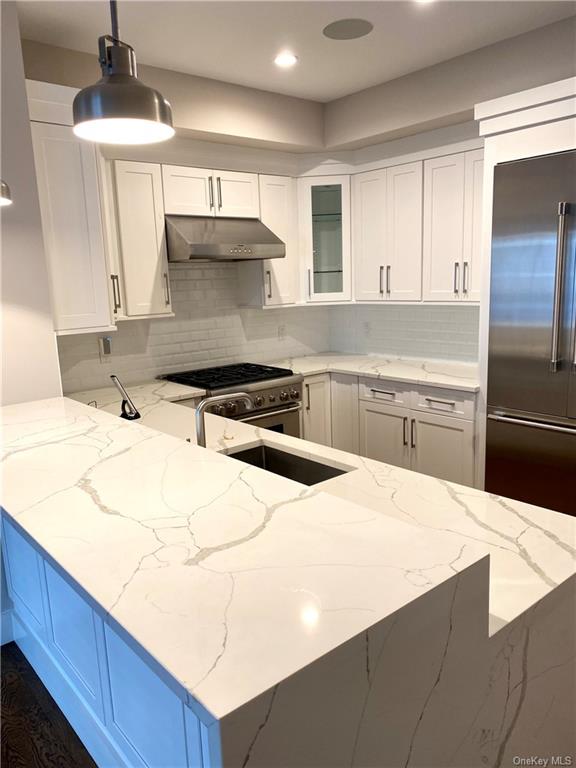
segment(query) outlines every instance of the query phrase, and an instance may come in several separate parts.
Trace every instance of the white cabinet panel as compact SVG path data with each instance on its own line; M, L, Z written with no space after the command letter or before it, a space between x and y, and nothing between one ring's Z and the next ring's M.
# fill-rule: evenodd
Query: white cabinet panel
M359 174L352 178L353 226L353 257L355 273L355 298L359 301L371 301L382 300L385 294L384 275L387 263L386 244L386 170Z
M109 327L112 323L107 269L99 197L96 152L94 145L77 138L70 127L45 123L31 123L44 239L50 279L55 327L56 331L87 331Z
M424 161L424 186L423 295L424 299L430 301L455 301L460 300L463 245L464 240L465 158L464 153Z
M463 299L470 301L480 301L481 261L481 235L482 213L483 173L483 150L472 151L465 154L465 215L462 290Z
M387 272L384 285L386 298L395 301L419 301L422 296L422 162L418 162L387 168L386 175L386 260Z
M473 422L437 415L412 412L410 441L411 445L411 469L441 479L472 486L474 482L474 427Z
M402 467L410 467L410 449L408 439L408 432L409 410L395 406L391 406L380 403L373 403L360 401L359 407L360 421L359 429L360 439L360 455L379 461Z
M126 316L162 315L171 313L170 295L164 226L164 212L162 194L162 181L160 165L127 161L115 161L115 172L119 238L124 277Z
M331 426L330 379L328 373L304 378L303 388L303 435L304 439L317 443L330 446L332 441Z
M358 377L344 374L330 374L330 383L332 442L332 447L355 454L359 454L359 422Z
M162 165L162 172L165 214L201 216L214 216L214 192L212 174L210 170L182 166Z
M216 202L216 216L240 218L258 218L260 214L258 179L258 174L243 173L228 171L214 171Z
M268 306L290 304L296 302L298 278L297 223L296 216L296 190L295 181L288 177L260 175L259 182L261 217L262 222L286 244L286 258L267 260L263 262L264 292L264 303Z

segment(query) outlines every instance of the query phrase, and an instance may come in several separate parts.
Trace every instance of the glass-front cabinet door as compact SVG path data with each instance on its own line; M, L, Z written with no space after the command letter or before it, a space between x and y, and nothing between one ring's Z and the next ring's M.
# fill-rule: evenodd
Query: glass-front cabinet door
M346 176L328 176L317 178L299 178L299 196L302 246L305 257L306 279L305 292L307 301L313 302L328 301L343 301L351 299L350 209L350 179Z

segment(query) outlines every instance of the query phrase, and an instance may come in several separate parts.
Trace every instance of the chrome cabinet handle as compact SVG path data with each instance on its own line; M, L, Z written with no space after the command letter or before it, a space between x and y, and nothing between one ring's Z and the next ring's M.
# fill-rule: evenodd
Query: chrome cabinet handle
M208 180L209 194L209 206L211 210L214 208L214 197L213 182L213 178L211 175Z
M308 286L308 296L310 299L312 295L311 280L311 270L309 269L307 270Z
M469 266L469 262L465 261L463 263L463 278L462 282L463 282L462 292L467 295L468 291L468 282Z
M534 421L512 417L509 417L496 414L488 414L487 419L498 422L513 424L551 431L576 435L576 428L566 427Z
M305 385L307 396L306 410L309 411L311 410L310 391L310 386L309 384L305 384Z
M459 295L460 270L460 266L459 262L454 262L454 279L453 290L454 294Z
M268 285L267 298L270 299L272 298L272 288L271 275L271 271L266 269L266 273Z
M394 398L396 397L396 392L392 391L387 391L374 388L371 388L370 391L375 394L381 394L390 396Z
M119 283L119 278L117 274L110 274L111 279L113 292L113 300L114 306L113 310L115 314L121 307L121 303Z
M404 446L408 446L408 438L407 434L408 422L408 417L403 417L403 444Z
M416 448L416 430L415 432L416 419L411 419L411 433L410 442L411 448Z
M447 405L454 407L456 406L456 401L452 401L439 398L430 397L426 397L423 399L427 402L431 403L435 403Z
M384 270L384 266L380 266L379 271L379 292L382 296L384 293L383 280Z
M221 177L217 177L217 188L218 204L218 208L221 209L222 207L222 192L221 181Z
M555 373L558 371L561 360L559 351L560 339L560 320L562 308L562 293L564 278L564 270L566 235L566 217L569 212L569 204L566 202L558 202L558 211L555 276L554 295L553 321L550 366L550 372Z
M170 292L168 274L167 272L164 272L165 289L166 291L165 302L166 306L170 306Z
M391 292L390 283L391 270L391 266L387 264L386 271L386 293L388 296Z

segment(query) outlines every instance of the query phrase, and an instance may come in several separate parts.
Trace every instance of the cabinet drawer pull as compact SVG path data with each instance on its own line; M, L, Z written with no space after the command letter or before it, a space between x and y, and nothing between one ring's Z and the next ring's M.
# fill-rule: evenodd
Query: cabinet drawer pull
M407 433L408 427L408 417L403 417L403 444L404 446L408 446L408 437Z
M395 398L397 393L393 391L387 391L374 388L371 388L370 391L375 394L381 394L389 396L393 398Z
M211 175L208 180L209 198L209 206L211 210L214 208L214 200L213 179Z
M121 304L119 282L119 278L117 274L110 274L111 279L113 292L113 300L114 306L113 310L115 314L120 307L121 309Z
M311 407L310 396L310 386L309 384L305 384L306 391L307 395L306 410L310 412Z
M424 397L425 401L431 404L435 403L439 404L448 405L453 408L456 407L456 401L452 401L444 399L431 397Z
M391 270L391 266L387 264L386 271L386 293L388 296L391 292L390 282Z
M469 269L469 265L468 261L464 261L463 264L463 281L462 279L463 286L462 290L464 294L468 294L468 281Z
M307 270L308 290L308 297L311 298L312 296L311 277L311 270L309 269Z
M221 177L217 177L217 188L218 204L218 208L221 209L222 207L222 192L221 181Z
M416 419L412 418L414 419L411 419L411 436L410 440L411 448L416 448L416 428L415 430L416 423Z
M165 290L166 290L165 301L166 306L170 306L170 292L168 274L167 272L164 272Z
M266 269L266 273L268 285L267 298L270 299L272 298L272 288L271 275L271 271Z
M454 294L459 295L460 270L460 266L459 262L454 262L454 281L453 290Z
M379 271L379 292L382 296L384 293L383 279L384 273L384 266L380 266Z

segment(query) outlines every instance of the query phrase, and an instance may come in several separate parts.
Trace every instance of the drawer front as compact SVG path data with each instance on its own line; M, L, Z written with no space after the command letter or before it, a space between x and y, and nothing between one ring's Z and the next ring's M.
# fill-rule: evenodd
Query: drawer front
M371 378L360 379L359 396L361 400L375 402L379 402L406 407L410 407L412 392L412 386L404 383L381 379Z
M415 410L457 417L473 421L475 417L475 394L456 390L433 387L419 387L413 391L411 407Z

